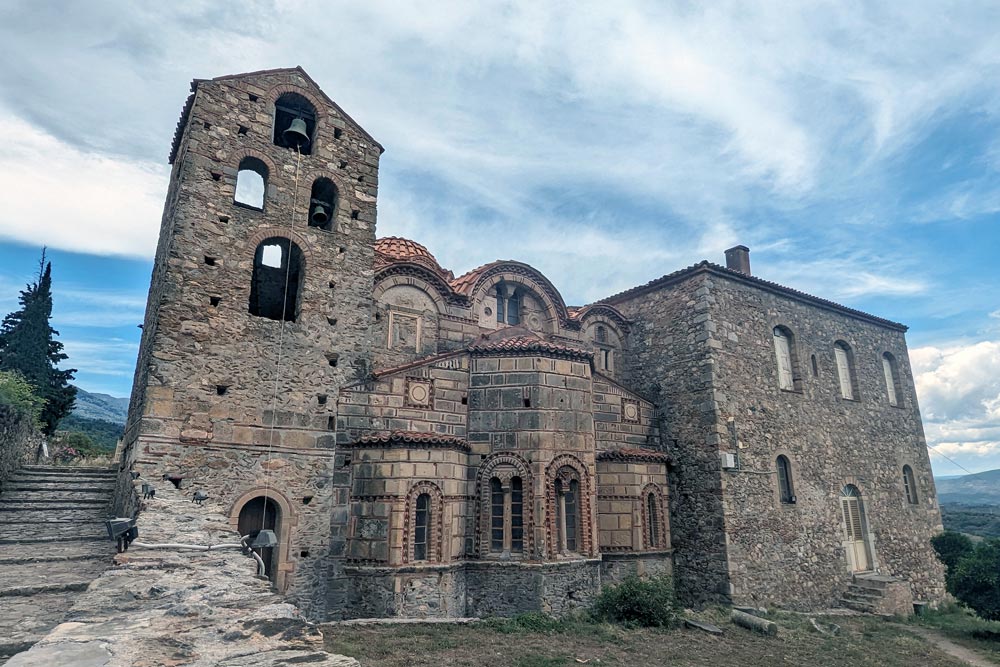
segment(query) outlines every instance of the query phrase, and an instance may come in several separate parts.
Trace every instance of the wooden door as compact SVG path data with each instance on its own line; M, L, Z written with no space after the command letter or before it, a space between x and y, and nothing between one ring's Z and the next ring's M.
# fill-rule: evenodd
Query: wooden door
M262 529L269 529L274 531L276 535L280 535L279 529L278 510L276 503L272 500L261 496L248 501L241 510L239 515L238 528L241 536L250 535L253 539ZM276 556L274 548L256 548L255 550L264 562L267 576L274 579L276 569L274 561Z
M860 498L854 495L841 497L842 503L842 511L846 536L845 546L847 555L848 564L852 572L866 571L871 569L869 561L863 522L862 508Z

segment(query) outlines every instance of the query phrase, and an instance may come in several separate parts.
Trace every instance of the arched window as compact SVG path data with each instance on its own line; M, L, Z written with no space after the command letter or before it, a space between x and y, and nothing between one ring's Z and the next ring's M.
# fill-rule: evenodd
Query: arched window
M607 343L607 331L605 327L601 325L596 327L595 340L599 343Z
M797 501L794 492L791 468L788 458L783 455L779 455L776 460L776 467L779 490L780 502L784 504L793 504Z
M656 494L652 492L647 494L647 548L657 548L661 546L660 542L659 509Z
M857 387L854 369L854 362L853 353L849 345L843 341L837 341L834 346L834 350L840 390L841 396L846 399L853 400L857 399Z
M792 391L796 390L796 375L797 361L795 351L793 334L787 328L781 326L773 328L773 335L778 374L779 388L783 390Z
M428 543L431 514L431 496L425 492L417 496L415 504L414 515L413 561L424 561L428 560Z
M556 479L554 483L557 504L556 513L556 524L559 552L577 552L579 543L579 483L575 478L566 482L562 479Z
M514 287L502 282L497 284L496 289L497 310L496 314L498 323L506 323L510 325L516 325L520 323L522 297L520 291Z
M328 231L333 229L337 206L337 188L331 180L326 178L319 178L313 183L310 200L308 225L314 227Z
M506 296L506 291L503 284L501 283L496 286L496 299L497 303L496 314L498 323L504 323L506 318L505 312Z
M298 247L287 239L278 236L264 240L255 251L251 284L249 306L249 314L275 320L295 321L298 312L299 296L304 273L302 254Z
M258 158L246 157L239 163L234 198L234 203L261 211L264 207L266 187L268 176L268 169L265 163Z
M886 386L887 395L890 405L896 406L900 405L901 388L898 369L898 365L893 355L886 351L882 356L882 364Z
M908 465L903 465L903 481L906 498L908 503L913 504L917 504L918 502L916 483L912 468Z
M511 517L510 522L511 544L511 551L517 553L522 553L524 548L524 528L523 505L523 494L522 481L520 477L513 477L511 480Z
M304 96L290 92L282 95L275 101L275 109L273 143L278 146L289 148L297 148L303 154L311 154L316 123L316 113L312 104ZM300 124L292 125L297 120L302 120Z
M491 504L490 533L490 552L499 553L504 551L505 535L506 531L505 526L505 494L502 487L502 483L497 477L490 480Z

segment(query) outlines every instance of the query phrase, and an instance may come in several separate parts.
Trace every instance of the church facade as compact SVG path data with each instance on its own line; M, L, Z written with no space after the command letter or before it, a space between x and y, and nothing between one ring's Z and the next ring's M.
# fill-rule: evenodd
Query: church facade
M518 261L496 261L457 276L415 240L375 237L380 145L297 67L194 81L169 155L173 167L154 267L124 446L118 498L120 512L155 512L155 500L140 501L133 488L143 480L165 479L208 493L243 535L273 529L279 544L262 552L274 583L317 619L386 616L485 616L540 610L557 615L588 604L602 585L628 575L673 575L681 601L690 605L724 602L809 609L836 605L857 573L877 573L899 580L915 599L936 602L943 596L943 571L928 544L941 525L902 325L752 276L746 247L729 249L725 267L705 261L583 307L569 307L545 275Z

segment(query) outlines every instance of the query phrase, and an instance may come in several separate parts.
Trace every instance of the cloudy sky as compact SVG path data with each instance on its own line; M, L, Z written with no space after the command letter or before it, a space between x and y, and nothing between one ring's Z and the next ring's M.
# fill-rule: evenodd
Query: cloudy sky
M973 471L1000 467L1000 150L1000 6L995 2L643 2L389 2L34 2L7 0L0 7L0 303L4 313L15 307L17 290L34 275L40 245L50 247L56 291L55 319L84 389L128 395L168 171L169 142L191 79L299 64L386 148L380 169L379 234L415 237L457 274L498 257L526 260L552 278L570 304L586 303L706 258L721 262L723 249L737 242L751 246L755 274L910 325L909 340L927 434L937 450ZM931 454L939 475L963 472L941 456Z

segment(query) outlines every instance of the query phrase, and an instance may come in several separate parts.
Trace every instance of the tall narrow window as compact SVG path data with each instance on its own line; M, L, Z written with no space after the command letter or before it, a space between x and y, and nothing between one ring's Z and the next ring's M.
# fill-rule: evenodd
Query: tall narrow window
M647 495L647 547L655 549L661 546L660 542L659 511L657 499L655 494L651 492Z
M608 349L601 350L602 365L602 369L606 371L612 371L612 351Z
M599 325L596 329L595 340L599 343L607 343L607 331L605 327Z
M565 493L565 517L566 533L565 550L571 552L578 552L578 547L579 513L578 515L579 502L579 482L576 480L571 480Z
M795 498L793 486L791 468L790 463L787 457L782 455L777 457L776 462L776 466L779 489L780 502L784 504L791 504L795 502Z
M295 321L298 311L298 301L304 272L302 254L298 247L287 239L279 237L273 237L263 241L255 251L250 290L249 314L275 320Z
M521 300L522 300L520 292L515 291L509 298L507 302L507 323L511 325L516 325L520 323Z
M423 493L417 497L415 505L413 549L413 557L414 561L426 561L428 558L428 535L430 523L430 494Z
M253 209L262 210L264 206L268 169L264 162L254 157L246 157L239 163L234 198L234 202Z
M517 553L523 552L524 536L523 505L523 494L522 481L520 477L515 477L511 479L511 517L510 522L511 544L511 551Z
M882 364L886 386L887 395L890 405L895 406L899 406L900 386L898 368L895 358L887 352L882 355Z
M908 465L903 465L903 479L906 498L908 503L913 504L918 504L918 499L915 479L912 468Z
M855 399L854 382L852 363L852 354L848 345L842 341L838 341L834 347L840 392L842 397L846 399Z
M505 523L504 519L505 497L501 481L494 477L490 482L491 498L490 543L490 548L491 552L498 553L504 551L504 543Z
M502 283L497 285L496 289L496 293L497 309L496 307L497 322L501 323L505 322L505 312L506 296L505 289Z
M776 327L773 331L775 352L778 372L779 388L783 390L794 390L794 376L792 356L792 341L791 336L787 330L781 327Z

